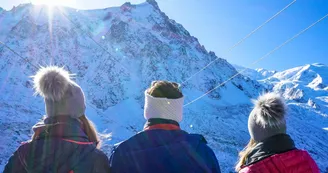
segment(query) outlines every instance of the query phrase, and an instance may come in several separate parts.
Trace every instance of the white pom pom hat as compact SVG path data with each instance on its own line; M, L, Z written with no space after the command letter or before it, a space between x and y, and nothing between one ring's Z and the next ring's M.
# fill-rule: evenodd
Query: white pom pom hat
M49 117L54 116L64 115L74 117L72 118L77 118L85 114L85 110L86 108L85 103L85 99L84 94L80 86L70 79L71 74L62 68L55 66L50 66L48 67L43 67L37 72L35 76L33 76L34 80L34 86L36 94L40 94L44 98L45 102L46 115Z
M256 100L254 102L254 108L250 114L248 121L248 128L250 135L255 141L259 142L264 140L272 136L279 134L286 134L286 122L285 117L286 111L286 107L284 99L279 95L275 93L267 93L262 95Z

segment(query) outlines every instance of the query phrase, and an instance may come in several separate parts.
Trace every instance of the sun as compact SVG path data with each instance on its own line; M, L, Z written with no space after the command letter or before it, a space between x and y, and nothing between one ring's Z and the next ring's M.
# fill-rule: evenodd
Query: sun
M34 4L39 4L37 5L41 4L51 6L65 6L74 7L76 4L76 0L32 0L30 1Z

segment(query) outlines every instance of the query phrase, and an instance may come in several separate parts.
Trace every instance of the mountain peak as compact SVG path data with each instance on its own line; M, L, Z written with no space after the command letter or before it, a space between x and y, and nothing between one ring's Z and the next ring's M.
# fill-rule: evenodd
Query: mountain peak
M34 5L31 3L21 3L23 4L19 4L18 6L13 6L11 10L22 9L28 8Z
M126 2L121 6L127 6L132 7L136 5L132 5L131 2Z
M156 0L146 0L147 3L151 4L154 8L159 9L158 2L157 4Z
M314 63L310 65L317 67L321 67L326 66L325 64L321 63Z

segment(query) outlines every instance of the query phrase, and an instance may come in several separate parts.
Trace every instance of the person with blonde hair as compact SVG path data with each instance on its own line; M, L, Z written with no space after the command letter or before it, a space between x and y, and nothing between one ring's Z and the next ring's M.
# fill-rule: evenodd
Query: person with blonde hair
M240 173L289 173L293 172L298 173L319 173L318 166L308 153L307 151L301 150L296 148L294 142L286 132L287 127L285 117L287 108L282 97L274 93L268 93L261 96L255 101L254 100L255 106L249 115L248 124L248 128L251 138L247 146L239 154L239 160L236 166L236 171Z
M202 173L219 173L220 169L219 164L213 151L207 144L206 140L202 135L194 134L190 134L182 130L179 124L183 118L183 107L184 97L177 83L166 81L154 81L151 85L145 92L144 118L147 120L142 131L129 139L117 145L114 149L110 158L111 172L118 173L178 173L189 173L193 172Z
M85 112L86 108L84 94L80 86L71 80L69 73L62 68L54 66L40 68L34 77L34 86L36 93L44 97L46 114L43 120L33 126L33 134L31 140L22 144L11 157L5 167L4 173L78 173L102 173L109 172L109 164L107 156L103 152L99 150L100 146L100 139L98 138L96 129L92 122L86 117Z

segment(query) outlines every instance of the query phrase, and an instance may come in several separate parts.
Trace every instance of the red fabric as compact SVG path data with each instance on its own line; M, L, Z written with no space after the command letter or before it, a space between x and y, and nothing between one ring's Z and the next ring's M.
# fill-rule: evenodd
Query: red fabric
M315 162L307 152L302 150L293 150L288 152L277 154L265 159L243 168L242 169L239 173L271 173L275 172L284 173L318 173L320 172L318 167Z
M156 129L171 130L180 130L180 127L176 125L172 124L155 124L157 125L153 125L145 128L144 130L152 130Z
M74 173L74 171L72 170L68 173Z
M61 139L68 142L79 144L82 145L89 145L94 143L92 142L84 142L76 141L68 139Z

